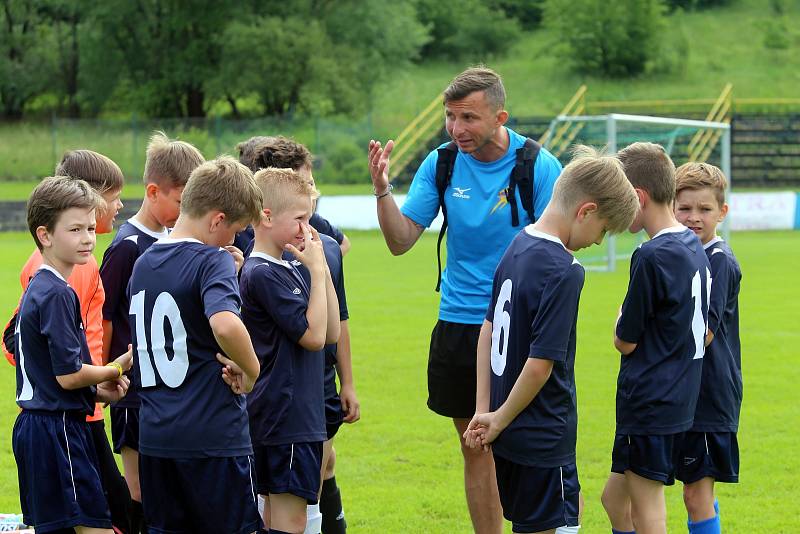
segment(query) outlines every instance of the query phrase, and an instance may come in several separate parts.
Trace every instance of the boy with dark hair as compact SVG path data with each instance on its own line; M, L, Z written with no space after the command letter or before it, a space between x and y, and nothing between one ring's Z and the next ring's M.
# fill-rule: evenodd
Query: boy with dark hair
M684 483L684 500L689 517L688 526L690 534L718 534L721 530L719 510L714 493L715 482L737 483L739 474L739 452L737 435L742 396L741 352L738 319L738 298L742 275L740 267L729 245L716 234L716 229L728 213L728 204L724 201L728 182L721 170L711 164L691 162L680 166L676 172L676 192L675 213L677 220L692 230L700 239L710 262L712 282L709 304L708 326L700 392L695 412L693 425L684 438L680 453L681 462L675 476Z
M503 514L513 525L513 532L573 533L578 531L580 488L576 465L577 412L574 371L577 313L584 280L584 269L569 251L601 243L606 232L620 233L630 225L638 208L638 200L616 157L600 155L588 147L579 147L571 163L565 167L554 189L552 200L538 221L528 226L514 238L495 271L491 301L478 341L476 412L463 436L470 447L487 447L491 444Z
M147 150L144 176L145 196L138 212L121 226L110 246L104 253L100 273L107 297L103 307L104 355L117 353L132 342L129 321L130 302L126 291L135 261L156 241L168 237L168 228L172 228L180 213L180 196L192 171L205 161L199 151L188 143L170 139L162 132L155 132L151 138ZM131 532L145 532L138 473L139 407L140 403L135 382L129 388L126 397L111 407L111 426L114 451L122 456L125 478L132 498Z
M317 503L321 474L323 442L327 439L323 395L324 345L336 342L339 335L339 309L319 235L308 225L315 189L294 170L269 168L256 173L255 179L263 194L264 208L260 222L255 224L255 245L242 270L241 281L243 319L252 336L263 371L252 394L248 396L248 409L255 454L259 495L265 496L264 522L273 534L304 532L308 505ZM294 265L281 258L283 251L288 251L309 270L309 284Z
M616 395L616 429L610 476L603 492L602 501L610 520L613 533L634 531L638 534L666 533L666 507L664 497L664 486L674 484L674 476L679 460L678 455L685 432L692 427L702 371L710 286L710 265L697 236L674 219L673 204L675 193L675 167L661 145L640 142L631 144L619 153L626 175L636 190L641 207L630 229L632 233L644 229L651 239L638 247L631 258L629 287L615 329L614 346L622 355Z
M253 482L252 453L244 394L251 390L260 368L246 330L239 316L241 303L234 260L222 247L231 243L235 234L260 215L262 197L249 170L228 156L202 164L193 171L182 194L181 213L170 236L155 242L135 262L129 285L131 335L134 342L134 378L140 389L139 432L139 476L146 522L150 532L250 533L256 530L259 522ZM222 365L236 365L242 372L238 385L229 387L222 378Z
M35 526L37 532L58 531L62 529L111 533L111 519L101 480L93 439L86 417L94 412L94 403L116 401L125 394L128 382L121 374L131 366L130 351L105 366L92 365L77 295L67 282L75 265L87 264L95 244L95 209L103 200L86 182L66 177L45 179L33 192L28 202L28 225L42 259L41 267L34 273L21 300L18 319L15 324L17 375L16 400L22 410L14 426L12 443L19 476L20 499L25 523Z

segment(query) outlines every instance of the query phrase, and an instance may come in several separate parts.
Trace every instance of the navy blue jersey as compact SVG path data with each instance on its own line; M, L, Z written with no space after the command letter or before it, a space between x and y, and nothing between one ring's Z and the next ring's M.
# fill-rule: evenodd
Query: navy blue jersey
M231 312L238 316L241 304L233 259L225 249L208 246L194 239L165 239L155 243L136 261L129 285L131 330L133 337L135 379L140 386L140 452L151 456L181 458L226 457L252 454L244 395L235 395L221 378L221 366L215 355L222 352L214 336L208 320L218 312Z
M309 327L306 316L311 289L296 268L289 262L273 258L265 254L253 252L245 262L241 274L242 318L248 330L261 365L261 372L253 390L247 398L252 440L255 446L324 441L327 437L324 414L323 375L324 358L323 351L308 351L298 343Z
M495 272L491 300L486 319L492 323L490 408L494 412L505 402L529 358L553 360L552 373L532 402L518 414L492 445L494 454L518 464L545 468L561 466L575 462L577 411L574 369L578 304L584 281L584 269L557 238L527 227L517 235L503 256Z
M63 389L58 383L56 377L67 375L80 371L84 363L92 364L86 339L77 295L58 272L44 264L31 280L22 298L16 328L17 356L16 375L16 402L24 410L65 411L91 415L94 411L94 399L96 390L94 386L70 390Z
M343 262L340 245L332 238L327 235L320 234L320 237L328 266L331 273L332 282L336 293L339 305L339 315L340 321L348 320L349 316L347 307L344 280ZM309 287L311 283L310 277L310 273L307 268L298 261L289 253L285 252L282 258L289 261L296 267L303 277ZM334 366L337 362L337 343L325 345L325 366Z
M714 334L713 340L706 348L703 364L701 387L695 414L692 430L696 432L737 432L742 398L741 352L739 336L739 322L738 297L742 275L740 267L728 244L720 238L716 238L704 246L710 263L712 281L708 315L708 327Z
M691 429L699 392L708 316L708 298L710 287L710 266L699 239L691 230L682 226L665 229L635 250L631 260L629 285L616 328L617 337L626 342L637 344L635 350L621 359L616 398L617 434L660 435L679 433Z
M252 249L253 242L254 238L254 230L252 225L248 225L245 229L237 233L234 239L233 245L243 252L246 252L245 257L247 256Z
M155 241L168 236L168 230L158 233L150 230L134 219L130 219L121 225L111 244L105 251L100 269L100 274L105 292L105 299L103 307L103 319L112 323L112 334L109 353L112 359L126 352L129 344L132 344L129 317L130 302L128 297L127 288L135 262ZM114 405L121 407L139 407L138 388L133 380L125 397Z

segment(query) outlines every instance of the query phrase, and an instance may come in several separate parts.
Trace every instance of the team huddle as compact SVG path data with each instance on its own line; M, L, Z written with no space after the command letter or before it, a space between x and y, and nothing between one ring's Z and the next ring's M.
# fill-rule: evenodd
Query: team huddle
M4 339L8 357L16 366L19 415L12 434L24 518L39 531L111 532L112 525L124 532L296 533L320 531L308 506L320 503L323 533L345 532L344 516L333 470L332 441L341 424L361 417L353 383L342 257L351 246L346 236L314 212L317 193L306 148L284 137L255 137L239 145L240 161L224 156L206 162L194 146L155 133L148 148L142 209L120 227L99 268L92 256L96 233L111 232L123 175L110 159L90 151L71 151L28 200L28 225L37 247L20 277L26 289ZM519 533L577 532L583 505L577 467L576 325L585 272L573 252L602 242L606 233L645 231L650 238L632 254L628 288L614 330L614 347L621 354L611 472L601 497L614 533L666 532L664 486L682 480L691 534L721 532L713 482L738 482L737 430L742 394L738 320L739 264L715 229L727 213L725 176L713 165L689 162L677 169L661 145L636 142L612 156L579 146L564 169L544 148L538 160L553 177L547 186L533 191L529 206L522 202L514 237L493 270L490 302L478 306L477 349L466 355L476 370L463 380L476 386L456 408L451 393L430 396L428 405L438 413L469 421L459 429L465 447L493 457L493 479L503 515ZM401 221L386 178L391 145L370 144L370 161L381 223L392 253L407 251L439 209L435 194L436 152L427 159L430 187L424 200L417 182L401 215L411 222L387 231L389 216ZM102 403L111 403L113 450L121 455L126 477L121 483L104 431ZM509 159L531 144L503 126L508 114L490 133L504 132ZM473 88L445 103L484 106L487 92ZM463 174L471 141L461 136L457 156ZM449 263L443 279L443 303L455 273ZM455 303L454 322L472 322L469 315ZM461 116L447 108L448 134ZM513 187L505 198L517 209ZM449 211L459 232L456 208Z

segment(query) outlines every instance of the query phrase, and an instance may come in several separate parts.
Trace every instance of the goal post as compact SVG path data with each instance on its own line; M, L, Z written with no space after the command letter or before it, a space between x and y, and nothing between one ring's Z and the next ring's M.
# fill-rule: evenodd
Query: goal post
M560 136L550 136L543 145L565 164L569 162L569 148L576 144L585 144L604 149L612 155L628 144L639 141L655 142L663 146L677 166L689 161L704 161L719 166L728 180L727 198L730 203L731 181L731 132L729 123L666 117L620 114L613 113L605 115L559 115L551 122L549 131L558 131ZM617 260L629 258L638 242L645 238L641 235L635 240L614 236L608 236L604 254L600 258L593 249L577 255L589 270L615 271ZM723 223L721 231L724 238L728 241L730 230L730 214Z

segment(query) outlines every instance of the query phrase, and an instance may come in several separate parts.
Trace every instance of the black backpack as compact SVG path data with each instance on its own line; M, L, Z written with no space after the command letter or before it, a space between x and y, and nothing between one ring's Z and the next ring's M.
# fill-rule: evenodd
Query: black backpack
M520 226L517 205L515 201L515 189L519 187L521 203L528 215L531 222L535 222L534 209L534 182L533 171L535 162L541 149L541 144L527 137L524 146L516 150L516 161L509 178L509 185L506 191L506 197L511 210L511 220L512 226ZM445 147L437 149L438 153L435 180L438 193L439 203L443 217L443 223L438 237L437 246L438 277L435 291L440 292L442 270L441 261L441 244L448 225L447 212L444 200L445 191L450 184L454 165L458 151L456 143L451 141Z

